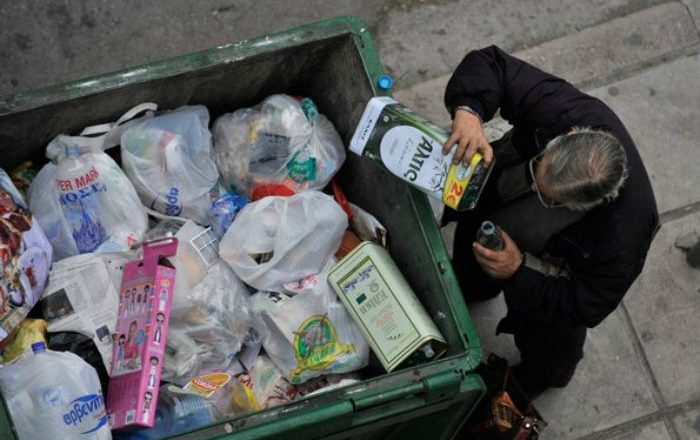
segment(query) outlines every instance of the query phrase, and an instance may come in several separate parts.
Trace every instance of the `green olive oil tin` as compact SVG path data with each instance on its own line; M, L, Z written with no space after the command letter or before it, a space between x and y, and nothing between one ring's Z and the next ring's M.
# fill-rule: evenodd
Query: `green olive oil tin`
M362 331L364 336L386 370L390 372L403 363L407 366L434 359L445 353L447 348L446 341L401 273L386 249L373 242L365 241L343 258L329 273L328 281Z

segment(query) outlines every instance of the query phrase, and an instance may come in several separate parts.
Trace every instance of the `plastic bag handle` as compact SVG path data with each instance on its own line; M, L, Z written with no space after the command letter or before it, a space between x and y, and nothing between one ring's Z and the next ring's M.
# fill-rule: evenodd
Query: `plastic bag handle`
M54 140L58 141L49 143L46 150L46 157L55 162L66 156L63 146L68 145L77 147L85 152L96 151L103 151L116 146L120 144L121 135L131 124L136 122L135 117L144 112L148 112L143 117L150 117L157 109L157 104L148 102L137 105L125 112L116 122L101 124L85 127L81 132L79 136L58 135Z
M103 142L101 147L103 151L114 147L120 144L122 133L130 126L129 122L136 122L134 119L140 114L146 112L145 117L151 117L158 107L156 103L146 102L137 105L128 110L113 123L102 124L86 127L80 134L84 136L103 133Z

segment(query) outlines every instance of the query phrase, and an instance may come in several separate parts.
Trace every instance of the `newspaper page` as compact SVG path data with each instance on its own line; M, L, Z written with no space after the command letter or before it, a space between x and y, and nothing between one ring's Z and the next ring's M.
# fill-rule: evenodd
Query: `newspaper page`
M120 253L118 254L85 254L72 257L55 262L50 273L48 286L43 293L41 309L48 325L48 332L57 332L70 331L80 333L93 339L107 369L109 371L111 363L113 344L112 336L115 330L119 304L119 292L124 264L136 257L134 253Z

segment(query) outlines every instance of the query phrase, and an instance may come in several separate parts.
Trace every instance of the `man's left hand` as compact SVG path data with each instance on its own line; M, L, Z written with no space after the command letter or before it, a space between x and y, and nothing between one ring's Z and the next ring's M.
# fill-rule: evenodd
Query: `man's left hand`
M506 279L512 276L518 269L523 262L523 255L516 244L507 233L499 228L504 244L504 248L500 251L491 250L483 246L476 242L473 243L473 250L476 260L484 271L492 278L501 279Z

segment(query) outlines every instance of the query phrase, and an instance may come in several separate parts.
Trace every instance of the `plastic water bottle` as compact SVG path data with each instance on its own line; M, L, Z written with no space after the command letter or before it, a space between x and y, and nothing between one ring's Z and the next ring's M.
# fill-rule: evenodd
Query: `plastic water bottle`
M477 242L487 248L496 251L501 251L504 247L504 243L500 233L494 224L490 221L484 221L477 232Z
M202 397L191 394L176 393L166 389L161 389L158 398L155 421L153 428L125 433L114 433L115 440L156 440L171 436L202 427L212 423L213 419L208 404Z
M66 439L111 440L111 435L103 397L98 376L94 368L73 353L47 350L44 341L32 344L33 354L26 354L17 361L0 368L0 390L5 398L20 440L29 440L49 438Z

